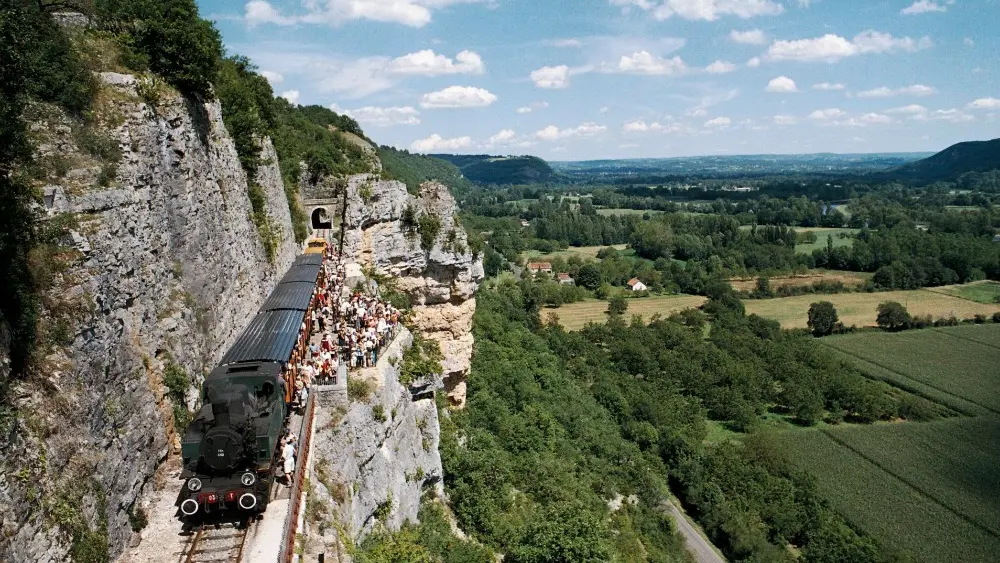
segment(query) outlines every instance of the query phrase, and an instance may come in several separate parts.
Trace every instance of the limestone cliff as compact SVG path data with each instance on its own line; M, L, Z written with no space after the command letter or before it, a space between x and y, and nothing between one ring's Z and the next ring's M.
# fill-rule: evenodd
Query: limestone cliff
M323 408L317 409L313 462L306 512L307 516L306 556L325 552L329 558L346 539L358 541L378 525L397 530L406 520L416 521L422 492L429 488L442 492L442 465L438 450L439 428L437 408L432 391L439 381L423 381L410 387L400 384L398 367L404 351L413 342L410 333L404 328L376 366L350 376L372 383L374 391L370 397L346 401L346 397L334 393L317 395Z
M263 165L256 180L266 195L267 211L278 231L277 250L269 261L251 217L247 180L222 121L218 103L198 103L166 91L153 100L139 94L135 77L105 73L102 97L114 111L100 122L123 155L113 178L99 178L106 171L86 158L73 131L79 125L51 110L32 129L38 143L38 157L68 163L44 188L46 213L53 219L72 217L74 226L65 243L76 248L63 254L65 270L58 271L42 317L68 319L59 344L13 392L20 418L5 438L0 464L0 560L16 562L62 561L105 550L113 557L122 552L132 536L129 516L135 503L149 489L151 475L169 451L173 425L172 407L166 399L162 375L167 364L179 366L192 377L187 399L193 403L197 381L236 338L297 252L277 164ZM277 162L269 143L265 142L265 163Z
M435 182L424 183L417 196L410 195L402 182L380 180L370 174L351 177L348 183L348 205L345 217L345 254L362 264L372 266L379 272L396 280L397 287L410 295L415 305L412 322L423 335L439 342L444 356L444 382L452 403L460 407L465 401L465 381L471 362L473 340L471 326L475 308L474 293L483 276L482 261L469 250L465 231L457 221L458 206L446 186Z

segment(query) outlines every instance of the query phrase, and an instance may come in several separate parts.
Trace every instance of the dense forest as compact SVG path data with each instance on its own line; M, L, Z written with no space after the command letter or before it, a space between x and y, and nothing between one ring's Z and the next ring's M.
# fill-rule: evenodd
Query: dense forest
M468 179L482 185L542 184L559 181L559 177L545 161L537 157L531 156L506 156L433 154L432 156L452 163L457 166Z
M378 154L386 177L405 183L409 192L415 194L419 192L420 185L425 181L434 180L442 183L450 188L455 195L470 188L472 184L463 176L461 171L452 163L434 157L416 154L386 146L378 146Z
M506 554L505 562L684 561L675 533L661 506L672 488L728 557L742 561L792 561L792 547L801 554L801 561L895 561L895 557L856 532L819 500L812 480L792 469L764 435L753 431L766 413L783 413L802 424L849 421L863 423L895 416L933 418L944 414L927 401L867 380L796 335L783 332L773 322L743 314L739 301L723 290L706 307L709 317L696 310L648 324L613 317L607 326L593 326L580 333L567 333L556 325L541 325L537 288L530 282L505 282L480 293L474 327L476 342L467 409L453 414L443 428L442 450L449 493L462 526ZM710 424L723 424L749 434L742 443L705 444ZM713 322L708 341L702 338L706 321Z

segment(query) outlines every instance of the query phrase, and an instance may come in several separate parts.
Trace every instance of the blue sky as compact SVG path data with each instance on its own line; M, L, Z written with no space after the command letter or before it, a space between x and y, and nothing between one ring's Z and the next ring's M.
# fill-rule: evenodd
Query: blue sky
M198 0L203 16L216 21L229 51L248 55L270 79L276 93L300 104L320 104L354 116L374 141L420 152L534 154L550 160L770 153L936 151L961 140L1000 138L1000 0Z

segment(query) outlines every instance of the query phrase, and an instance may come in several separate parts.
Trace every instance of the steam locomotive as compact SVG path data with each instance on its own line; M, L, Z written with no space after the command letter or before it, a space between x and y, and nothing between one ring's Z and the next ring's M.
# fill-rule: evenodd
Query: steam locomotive
M309 316L317 284L321 277L324 246L310 244L306 254L299 256L233 346L229 349L218 366L206 378L201 391L202 408L188 427L182 440L183 467L181 477L185 481L178 499L181 519L192 519L212 513L230 512L253 517L265 511L276 464L280 440L294 389L294 376L288 369L293 357L307 345Z

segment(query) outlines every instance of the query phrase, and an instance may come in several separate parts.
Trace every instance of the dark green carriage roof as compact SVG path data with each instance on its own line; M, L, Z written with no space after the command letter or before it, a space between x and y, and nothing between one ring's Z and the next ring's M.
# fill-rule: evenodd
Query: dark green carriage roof
M279 283L280 284L295 282L306 282L314 284L316 283L321 267L320 265L308 264L294 265L293 265Z
M323 261L323 254L304 254L297 257L294 261L292 267L303 265L322 265Z
M223 358L219 365L224 366L241 362L267 361L288 362L299 336L300 328L305 315L304 310L277 310L262 312L256 316Z
M315 287L315 283L305 282L286 282L278 285L260 309L261 312L279 310L307 310L312 298Z

